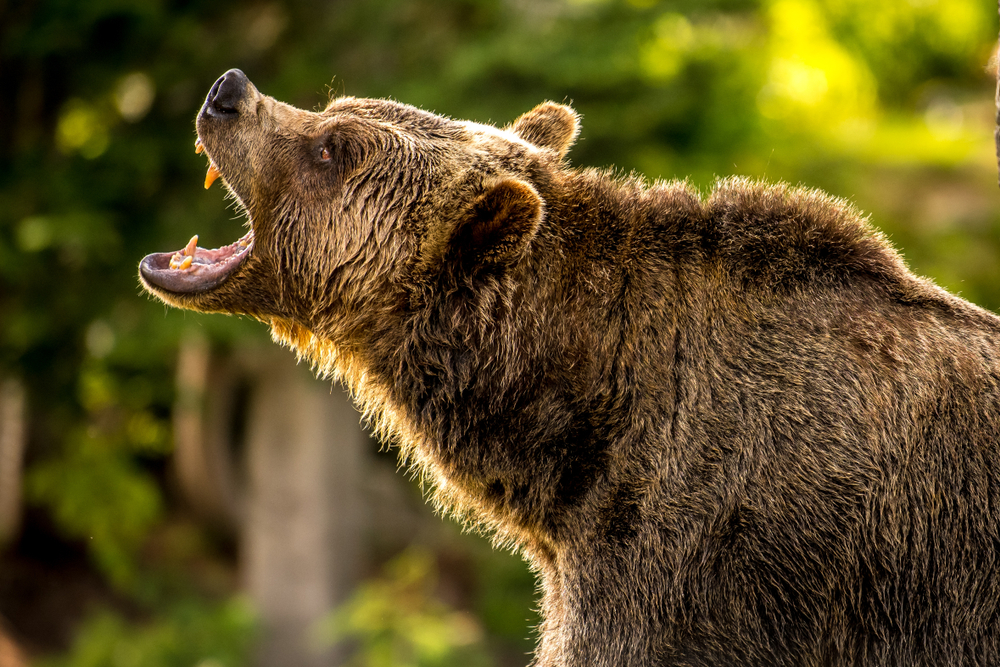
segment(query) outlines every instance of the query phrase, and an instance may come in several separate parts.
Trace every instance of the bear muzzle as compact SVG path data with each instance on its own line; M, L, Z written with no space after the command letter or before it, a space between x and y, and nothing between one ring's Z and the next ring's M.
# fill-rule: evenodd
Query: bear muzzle
M213 250L197 247L197 235L193 236L184 248L175 252L164 252L147 255L140 263L140 276L144 284L154 291L192 295L209 291L219 286L241 266L251 253L254 243L254 234L252 230L234 243ZM213 84L199 113L197 121L199 129L206 125L229 124L238 119L255 90L246 75L238 69L230 69ZM200 135L194 144L196 154L206 153L209 163L204 185L206 189L222 176L220 169L208 153Z

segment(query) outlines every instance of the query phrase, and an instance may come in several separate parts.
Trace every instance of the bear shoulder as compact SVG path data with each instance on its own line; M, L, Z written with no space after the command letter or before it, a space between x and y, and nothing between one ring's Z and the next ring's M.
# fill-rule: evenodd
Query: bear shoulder
M742 178L728 178L718 182L705 203L707 218L719 258L747 283L777 288L791 286L802 281L840 281L865 276L898 288L911 276L904 262L883 233L878 230L848 202L814 189L791 186L783 183L769 184Z

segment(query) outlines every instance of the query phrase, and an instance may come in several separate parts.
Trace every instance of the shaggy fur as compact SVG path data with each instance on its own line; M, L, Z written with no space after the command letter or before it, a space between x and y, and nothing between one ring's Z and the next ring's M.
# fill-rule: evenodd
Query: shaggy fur
M538 667L688 665L984 665L1000 663L1000 469L1000 319L911 274L889 243L846 203L813 191L736 179L721 180L705 199L683 182L655 183L566 167L562 159L579 130L575 112L547 102L503 130L441 117L389 101L339 98L320 113L303 112L263 96L243 78L233 118L213 117L211 94L197 122L200 140L249 215L255 237L249 258L219 287L179 295L142 276L151 292L177 307L253 315L271 324L275 338L350 386L363 409L401 448L402 455L433 481L438 502L517 547L537 570L543 592Z

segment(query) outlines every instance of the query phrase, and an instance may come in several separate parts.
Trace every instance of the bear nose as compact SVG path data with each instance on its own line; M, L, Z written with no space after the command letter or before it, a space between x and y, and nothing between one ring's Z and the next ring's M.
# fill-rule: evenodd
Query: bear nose
M238 113L237 109L240 102L247 93L249 81L245 74L240 69L231 69L216 81L208 94L204 107L205 113L212 116L232 116Z

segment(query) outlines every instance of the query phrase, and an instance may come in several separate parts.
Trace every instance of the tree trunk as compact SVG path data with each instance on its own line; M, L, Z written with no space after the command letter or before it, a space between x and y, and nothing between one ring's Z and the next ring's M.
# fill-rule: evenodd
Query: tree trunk
M319 652L308 638L311 627L345 598L357 580L360 565L364 504L360 487L368 439L360 427L358 414L343 391L328 381L317 381L306 368L295 365L289 354L277 350L263 354L249 406L247 429L247 503L242 552L246 587L264 619L265 635L258 662L261 667L309 667L334 664L331 651Z
M184 338L179 352L174 420L175 446L174 469L186 500L200 516L239 534L243 583L262 619L264 635L257 661L259 667L316 667L334 664L333 652L317 650L310 640L310 628L346 598L360 577L365 527L370 518L362 487L370 442L360 425L360 417L343 390L331 382L318 380L288 352L272 347L243 349L227 357L214 356L205 338L194 333Z
M190 331L180 341L176 379L176 398L173 411L174 443L173 465L180 488L189 505L203 518L235 535L242 525L243 501L241 497L241 462L234 458L245 443L239 443L240 434L234 427L237 421L244 418L237 404L240 400L238 388L241 382L249 382L231 360L212 355L208 340L200 332Z
M25 396L22 384L17 379L0 379L0 547L11 541L19 530L21 515L22 468L26 437L25 418Z

